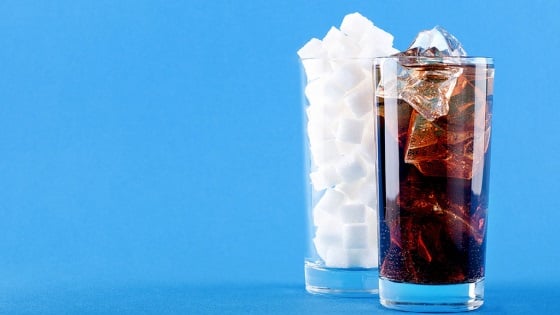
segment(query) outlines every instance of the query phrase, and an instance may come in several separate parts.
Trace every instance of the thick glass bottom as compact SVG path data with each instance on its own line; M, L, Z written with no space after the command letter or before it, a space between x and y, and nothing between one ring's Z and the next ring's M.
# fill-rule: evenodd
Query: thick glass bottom
M380 303L384 306L388 308L404 311L419 312L457 312L474 310L480 307L484 302L484 279L472 283L441 285L426 285L395 282L382 278L379 279L379 289Z
M317 294L346 297L370 297L378 294L378 268L372 268L365 269L357 268L329 268L310 262L305 262L305 272L306 290L313 294Z

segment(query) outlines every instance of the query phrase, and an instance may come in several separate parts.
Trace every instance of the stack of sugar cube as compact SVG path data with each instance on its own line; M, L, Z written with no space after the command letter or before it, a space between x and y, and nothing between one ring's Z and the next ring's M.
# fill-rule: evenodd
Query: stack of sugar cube
M313 221L315 228L313 243L317 253L327 267L344 268L360 267L365 268L376 267L378 263L375 164L375 134L373 110L373 96L372 67L374 57L391 55L398 52L392 46L393 36L377 27L369 20L358 13L346 15L339 29L332 27L322 40L313 38L298 51L307 78L305 93L308 103L306 109L308 142L312 160L309 176L313 190Z

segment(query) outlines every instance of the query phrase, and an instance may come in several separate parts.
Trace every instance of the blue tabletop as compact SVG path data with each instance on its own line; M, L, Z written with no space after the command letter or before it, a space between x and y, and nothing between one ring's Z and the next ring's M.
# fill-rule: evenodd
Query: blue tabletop
M311 295L305 292L301 284L268 284L222 285L150 284L140 284L130 285L116 284L111 286L54 287L22 291L3 292L0 301L0 313L5 314L155 314L407 314L402 312L385 309L378 302L375 296L368 298L336 298ZM497 283L487 287L485 305L470 314L558 314L560 310L560 290L558 286L532 284L517 284L509 285Z

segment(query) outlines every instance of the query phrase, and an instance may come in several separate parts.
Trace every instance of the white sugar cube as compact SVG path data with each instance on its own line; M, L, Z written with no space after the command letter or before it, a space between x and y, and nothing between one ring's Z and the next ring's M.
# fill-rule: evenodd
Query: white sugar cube
M325 119L309 119L307 125L307 132L309 143L312 147L320 146L324 145L324 141L334 140L334 129L333 125L329 123L329 120ZM336 145L335 149L339 148Z
M311 173L310 177L314 190L319 191L333 186L340 181L340 177L337 172L336 168L331 165L327 165L320 168L316 171Z
M371 208L376 209L377 207L377 191L374 179L370 182L372 183L367 182L363 183L360 193L359 200L364 204ZM366 179L368 178L367 176Z
M331 47L332 46L339 46L342 41L343 43L346 39L345 40L346 35L334 26L329 29L329 30L325 35L322 40L323 47L328 51Z
M362 37L365 32L371 32L374 27L373 23L368 19L361 15L361 14L357 12L355 13L349 14L344 17L340 27L340 30L349 36L357 39L358 41Z
M375 26L367 33L370 34L369 38L363 37L361 39L360 44L365 44L365 43L369 44L374 43L378 46L381 47L388 47L392 46L393 41L394 37L391 34L376 26ZM393 51L383 51L391 53Z
M314 225L318 227L321 226L325 226L330 224L330 222L335 222L337 221L337 217L332 214L338 214L332 209L328 209L326 210L322 208L315 207L312 212L313 222ZM328 210L333 210L329 212Z
M347 182L349 183L344 182L340 183L335 186L336 189L344 194L349 202L355 202L359 203L361 198L361 195L360 195L363 183L360 181L355 181L351 182Z
M357 41L352 40L342 32L335 27L331 27L331 28L328 32L323 39L323 46L327 51L329 57L333 59L337 59L352 58L359 54L360 48L357 43Z
M354 224L344 224L342 230L342 241L343 247L348 249L353 248L368 248L370 242L373 242L368 238L372 235L369 232L369 225L365 223L356 223Z
M349 267L354 267L373 268L378 266L378 259L377 250L373 250L370 248L366 249L349 249L348 262Z
M332 72L332 68L331 64L327 58L314 58L312 59L301 59L301 62L304 68L307 82L313 81L318 79Z
M322 122L328 122L329 117L328 116L325 112L322 102L317 102L319 103L313 103L306 107L305 112L306 110L306 115L309 121L311 121L315 123Z
M378 234L378 213L374 209L370 207L366 207L366 222L368 225L368 231L369 248L374 250L377 254L378 250L377 246Z
M325 260L325 265L329 267L340 268L350 268L349 257L350 254L348 250L343 248L339 246L332 246L327 249Z
M341 247L334 247L332 246L327 248L326 254L324 258L325 264L327 267L340 268L346 268L350 267L348 259L349 254L347 250L346 250Z
M368 171L367 167L362 160L357 154L351 154L353 155L348 155L341 159L337 164L337 172L344 183L345 182L349 182L357 180L367 175L367 171Z
M377 211L372 207L366 206L365 209L365 222L369 224L370 226L370 232L375 232L375 229L372 230L371 227L376 227L378 218L377 217ZM378 236L375 236L375 240L377 237Z
M338 126L336 135L339 140L346 142L358 144L360 143L362 138L364 125L364 121L355 119L341 119L341 120Z
M365 223L366 219L366 207L362 204L355 203L353 204L347 204L340 207L339 215L343 223Z
M332 75L330 75L308 83L305 89L305 95L310 106L311 107L315 106L321 109L322 113L325 115L331 115L338 113L343 107L343 100L345 92L332 78ZM335 106L333 105L340 106L334 111L325 106Z
M373 108L373 85L369 79L364 79L353 89L346 94L344 98L344 102L347 107L352 111L356 118L362 117L366 113L372 112Z
M364 79L366 75L363 70L358 63L354 62L349 62L341 66L336 69L333 73L332 79L345 91L348 91L356 86Z
M332 215L336 215L339 211L339 207L344 203L346 197L343 193L334 189L327 189L323 195L317 203L315 207L317 209L322 209L326 211Z
M324 83L322 91L322 102L328 104L337 104L342 103L345 92L345 90L339 85L337 79L333 76L328 77Z
M338 126L336 117L334 117L325 104L323 102L317 103L312 104L306 108L306 113L309 123L315 126L323 125L333 129L333 133ZM327 139L331 139L334 137L330 137ZM337 110L340 111L340 109Z
M341 268L372 268L378 266L377 255L369 249L349 249L338 247L331 247L333 246L327 248L326 252L325 263L328 267Z
M335 139L335 141L336 141L339 153L343 156L351 154L356 150L357 145L353 143L346 142ZM336 124L335 127L333 130L335 130L335 134L338 128Z
M373 268L378 266L378 257L375 252L369 249L350 249L338 248L334 247L327 250L327 257L329 258L329 262L337 265L332 267L347 268Z
M302 64L305 70L306 77L308 82L315 80L319 78L332 71L330 64L327 58L327 53L323 46L321 40L314 38L308 42L297 52L300 58Z
M313 164L320 167L333 162L337 160L339 157L337 142L333 140L326 140L322 141L315 141L310 147ZM312 135L310 132L309 136L312 137Z
M308 82L305 88L304 93L307 99L307 100L312 106L316 104L318 105L322 104L324 98L324 94L325 82L322 81L324 80L314 80L316 81Z
M340 246L342 243L342 232L343 226L339 220L333 219L331 220L326 217L325 220L320 220L315 233L315 237L319 240L329 245L335 246Z
M316 237L313 239L313 243L316 251L319 256L320 257L324 260L326 260L328 253L328 251L330 246L329 242Z
M336 185L336 189L341 192L346 196L348 203L359 203L376 209L377 197L377 192L376 187L375 176L369 175L357 181L347 183L343 183Z
M368 163L374 165L376 160L376 133L374 125L375 123L373 117L370 115L368 115L365 120L364 132L362 137L362 141L359 149L361 154Z
M331 96L326 94L327 97L324 102L323 106L323 110L325 114L327 120L331 121L332 122L337 121L341 115L341 113L344 109L344 105L342 101L342 96L339 96L333 95L332 99Z
M340 246L332 246L327 249L325 263L328 267L341 268L359 267L355 265L353 267L351 264L353 253L351 250L343 248Z
M399 52L399 51L392 47L393 40L393 36L386 32L375 26L371 31L364 33L359 42L359 46L361 47L361 52L360 57L366 58L370 58L384 56L389 56Z
M297 51L298 56L303 59L306 58L321 58L326 57L327 53L323 46L323 45L322 41L316 38L313 38L307 42L304 46Z
M307 112L308 117L310 120L323 119L332 119L337 116L344 108L343 100L345 92L332 78L332 76L327 76L329 77L319 79L308 83L305 89L305 95L309 104Z

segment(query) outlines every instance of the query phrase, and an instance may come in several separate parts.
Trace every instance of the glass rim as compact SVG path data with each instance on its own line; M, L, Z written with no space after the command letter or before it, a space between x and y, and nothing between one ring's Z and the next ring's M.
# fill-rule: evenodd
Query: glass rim
M383 56L379 57L373 58L375 64L382 62L386 60L395 60L408 62L415 63L436 63L463 64L480 64L493 65L495 60L491 57L481 56Z
M444 62L459 63L482 64L493 64L494 62L493 57L481 56L412 56L391 56L369 57L332 57L325 56L321 57L311 57L299 58L300 61L318 60L337 61L370 61L374 62L377 60L404 60L426 62L428 63L433 62Z

